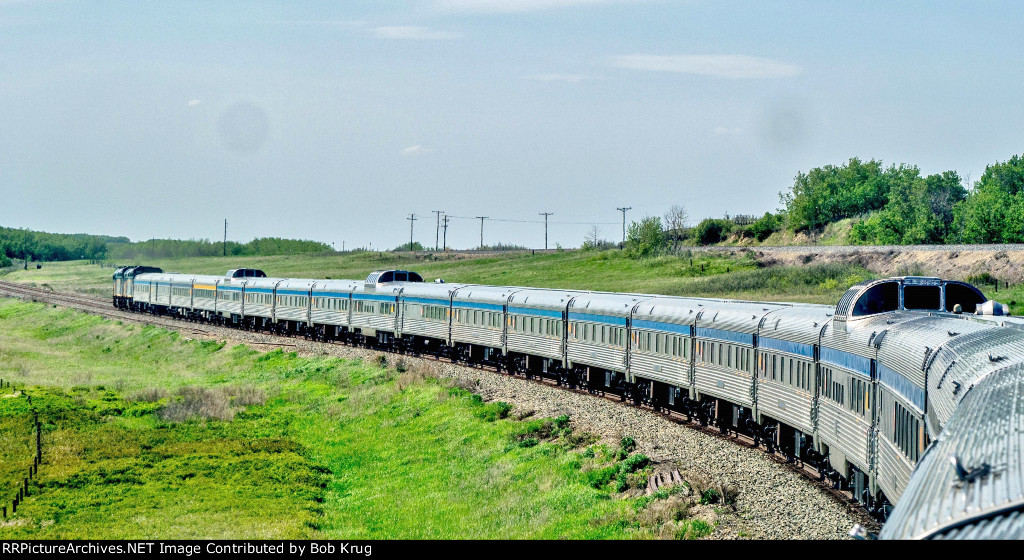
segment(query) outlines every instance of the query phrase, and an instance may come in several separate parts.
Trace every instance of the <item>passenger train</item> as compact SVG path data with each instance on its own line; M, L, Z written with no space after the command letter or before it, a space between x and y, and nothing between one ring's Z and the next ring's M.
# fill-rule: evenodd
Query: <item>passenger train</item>
M965 282L911 276L865 281L851 287L836 306L753 302L703 298L425 282L416 272L395 270L373 272L364 281L269 278L260 270L238 269L221 276L164 273L155 267L120 267L113 276L113 304L119 308L328 341L339 341L416 354L432 354L471 364L487 364L514 374L552 377L567 386L616 395L663 410L676 410L703 424L745 434L794 461L810 463L835 486L850 490L854 498L885 521L880 538L1024 538L1024 320L1006 315L1008 309Z

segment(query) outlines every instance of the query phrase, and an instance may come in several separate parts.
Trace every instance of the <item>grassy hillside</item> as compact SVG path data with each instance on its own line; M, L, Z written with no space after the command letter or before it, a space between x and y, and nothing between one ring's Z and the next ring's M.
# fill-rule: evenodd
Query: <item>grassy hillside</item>
M453 282L609 291L760 300L799 301L834 304L849 285L870 276L863 268L852 265L813 265L798 267L759 268L750 253L693 252L689 257L665 256L639 260L626 257L622 251L572 251L543 254L515 253L486 256L446 255L413 255L406 253L361 253L258 257L213 257L161 260L145 263L171 271L220 275L230 268L247 267L263 269L270 276L286 277L362 279L372 270L388 268L410 269L420 272L428 282L438 277ZM96 295L109 296L112 270L81 262L45 264L41 270L13 271L2 277L7 280L49 285L58 290L75 289Z
M17 514L0 523L0 538L592 538L701 537L714 527L686 513L693 504L677 496L633 497L621 491L646 484L646 459L623 449L595 445L589 435L572 433L567 418L514 420L515 411L503 403L484 403L466 390L437 381L428 370L325 357L305 358L278 350L266 353L210 341L193 341L162 329L119 324L77 312L10 300L0 300L0 377L27 385L44 426L45 462ZM28 426L28 406L24 397L0 397L0 424L7 429L5 449L13 458L30 447L19 434ZM16 470L0 469L0 500L9 502L18 479Z

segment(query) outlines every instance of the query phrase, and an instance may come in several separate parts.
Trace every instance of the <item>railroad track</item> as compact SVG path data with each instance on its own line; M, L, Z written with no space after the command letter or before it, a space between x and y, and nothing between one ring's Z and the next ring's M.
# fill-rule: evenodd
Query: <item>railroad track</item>
M287 347L297 347L284 341L301 337L241 330L212 325L207 329L192 327L190 322L163 316L142 314L113 308L109 300L83 294L65 293L23 284L0 281L0 296L14 297L76 309L111 319L158 326L192 334L213 337L234 337L243 343ZM714 438L725 440L746 448L757 448L752 437L738 433L726 434L716 428L700 425L688 419L684 414L675 411L655 410L651 405L637 405L623 399L618 395L594 392L562 386L554 379L543 377L514 375L518 379L641 409ZM778 453L769 453L765 450L766 457L781 467L786 468L807 478L851 510L863 515L868 515L867 511L854 500L850 492L837 489L827 482L820 482L820 473L809 465L787 462L786 457ZM427 354L413 354L409 356L510 376L498 367L463 363L444 357L439 357ZM309 340L302 338L313 344L360 348L376 352L398 353L383 348L355 346L341 342L325 342ZM252 335L281 339L281 341L265 341L251 340Z

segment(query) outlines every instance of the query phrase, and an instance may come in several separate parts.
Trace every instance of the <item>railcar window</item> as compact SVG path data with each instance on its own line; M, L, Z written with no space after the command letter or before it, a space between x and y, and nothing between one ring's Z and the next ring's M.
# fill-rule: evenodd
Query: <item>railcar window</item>
M948 283L945 287L945 310L951 312L956 304L960 304L962 308L962 312L966 314L971 314L975 312L977 305L984 302L984 298L980 297L974 289L966 285L954 283Z
M899 308L899 286L898 282L885 282L871 288L859 298L854 306L852 316L862 316L891 311L893 311Z
M938 310L941 309L941 287L937 286L904 286L904 309Z

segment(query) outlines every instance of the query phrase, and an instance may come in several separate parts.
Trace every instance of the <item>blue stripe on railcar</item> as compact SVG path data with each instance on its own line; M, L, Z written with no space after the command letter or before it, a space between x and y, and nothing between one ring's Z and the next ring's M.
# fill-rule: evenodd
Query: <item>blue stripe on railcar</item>
M690 325L681 325L656 321L642 320L634 320L632 324L635 329L645 329L663 331L683 334L690 337L692 330Z
M406 297L402 297L403 302L419 304L426 305L437 305L446 307L450 305L450 300L434 299L424 298Z
M313 297L322 297L337 298L346 299L350 296L350 292L341 292L343 293L335 292L322 291L314 289L312 293Z
M897 393L905 398L917 408L919 412L923 412L925 407L925 394L924 390L916 385L903 375L879 363L876 367L878 375L878 380L892 389Z
M702 327L697 327L695 335L699 338L707 338L720 340L753 346L754 335L746 333Z
M870 377L871 373L871 359L832 348L822 347L820 353L820 361L825 362L857 372Z
M504 307L500 305L471 302L461 302L455 301L452 305L458 308L463 308L478 309L502 312L504 311Z
M590 322L603 323L620 326L626 326L627 320L624 318L601 315L582 313L578 313L570 312L568 319L571 321L585 321Z
M280 290L280 289L276 291L278 295L288 295L305 296L309 296L309 290Z
M246 293L259 293L270 294L274 293L272 289L255 288L247 288L245 289Z
M218 290L223 291L236 291L241 292L243 288L239 287L236 287L220 286L219 285Z
M802 356L813 359L814 357L814 350L813 345L766 337L761 336L758 341L759 347Z
M520 307L509 307L507 311L511 314L530 315L562 319L562 313L558 311L554 311L537 309Z
M356 294L352 294L353 299L358 300L368 300L381 301L392 302L396 301L396 296L369 295L367 294Z

